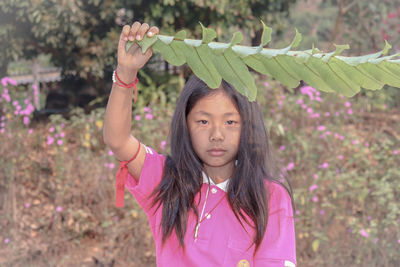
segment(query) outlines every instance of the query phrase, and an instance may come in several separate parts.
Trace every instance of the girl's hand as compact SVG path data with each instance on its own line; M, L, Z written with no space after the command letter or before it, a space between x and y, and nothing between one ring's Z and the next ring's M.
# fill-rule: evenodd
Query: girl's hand
M126 49L126 45L128 41L142 40L146 33L150 38L159 33L158 27L154 26L150 28L146 22L142 24L136 20L131 27L129 25L125 25L122 30L118 46L118 63L117 72L122 81L129 83L133 82L136 77L137 71L145 65L152 55L152 47L148 48L145 54L143 54L140 46L136 42L131 46L127 52Z

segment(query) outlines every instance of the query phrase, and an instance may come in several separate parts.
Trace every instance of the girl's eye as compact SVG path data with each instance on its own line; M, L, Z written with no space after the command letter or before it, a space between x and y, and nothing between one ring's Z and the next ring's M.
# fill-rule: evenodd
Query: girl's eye
M236 122L237 121L229 120L227 122L228 125L234 125Z
M205 120L199 120L198 122L199 124L206 125L207 123L207 121Z

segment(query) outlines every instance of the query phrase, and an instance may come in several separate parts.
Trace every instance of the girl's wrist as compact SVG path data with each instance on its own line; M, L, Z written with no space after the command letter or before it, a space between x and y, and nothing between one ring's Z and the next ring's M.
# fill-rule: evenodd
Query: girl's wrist
M132 83L136 80L137 76L137 70L127 69L119 65L118 64L116 71L120 80L123 82L127 84L131 84Z

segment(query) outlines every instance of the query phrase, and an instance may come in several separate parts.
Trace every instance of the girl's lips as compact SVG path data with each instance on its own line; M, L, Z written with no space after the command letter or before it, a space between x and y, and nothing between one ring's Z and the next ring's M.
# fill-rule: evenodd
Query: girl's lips
M226 151L222 149L213 149L206 151L212 156L220 156L224 155L224 154Z

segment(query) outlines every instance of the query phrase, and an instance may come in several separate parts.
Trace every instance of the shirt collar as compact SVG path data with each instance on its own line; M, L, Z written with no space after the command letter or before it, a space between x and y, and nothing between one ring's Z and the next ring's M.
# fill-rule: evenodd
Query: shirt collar
M218 184L215 184L211 178L209 180L210 180L210 184L213 185L217 186L219 188L225 192L227 192L227 188L229 180L230 180L229 178L223 182ZM208 183L208 180L206 173L204 171L202 172L203 178L203 183Z

